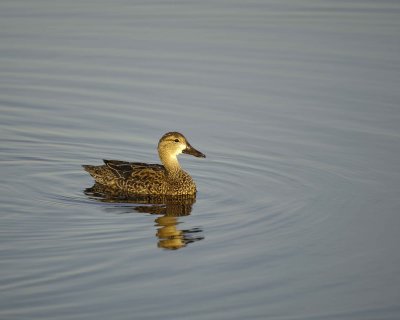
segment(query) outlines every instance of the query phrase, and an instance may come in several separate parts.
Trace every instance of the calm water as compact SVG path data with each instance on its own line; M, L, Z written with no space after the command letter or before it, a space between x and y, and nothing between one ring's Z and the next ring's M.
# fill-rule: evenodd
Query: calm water
M310 1L306 0L234 1L0 1L0 319L200 319L400 319L400 89L400 3L396 1ZM183 205L111 200L86 191L93 181L80 164L100 164L103 158L157 163L156 144L163 133L174 130L184 133L193 146L208 155L205 160L181 155L182 164L198 184L197 198Z

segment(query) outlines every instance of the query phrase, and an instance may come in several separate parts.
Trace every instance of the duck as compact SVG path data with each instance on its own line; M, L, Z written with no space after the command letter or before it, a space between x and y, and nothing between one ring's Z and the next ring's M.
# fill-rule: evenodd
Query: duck
M129 162L117 160L103 160L104 165L92 166L94 165L83 165L84 170L88 172L94 179L96 183L108 188L129 194L140 195L163 195L168 196L195 195L197 191L195 182L189 174L181 168L177 156L183 153L202 158L207 157L203 153L193 148L184 135L178 132L167 132L160 139L157 147L160 160L162 164L150 164L139 162Z

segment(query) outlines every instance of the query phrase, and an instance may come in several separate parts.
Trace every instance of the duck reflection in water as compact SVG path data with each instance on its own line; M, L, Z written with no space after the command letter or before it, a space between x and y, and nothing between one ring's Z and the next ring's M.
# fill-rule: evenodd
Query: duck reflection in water
M96 182L91 188L87 188L84 192L86 195L102 202L126 204L134 204L131 209L137 212L158 215L154 222L157 229L156 235L158 239L158 247L166 249L174 250L182 248L186 246L190 243L205 239L201 234L202 228L178 229L179 221L179 217L191 215L192 207L196 200L196 195L190 195L171 196L161 195L134 195L107 188Z

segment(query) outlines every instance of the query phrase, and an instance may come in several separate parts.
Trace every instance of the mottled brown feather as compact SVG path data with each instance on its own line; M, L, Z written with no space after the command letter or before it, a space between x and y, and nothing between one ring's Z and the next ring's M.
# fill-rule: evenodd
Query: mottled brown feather
M176 155L182 152L182 148L190 149L191 154L198 156L205 157L203 154L191 147L183 135L175 132L171 132L164 135L160 140L158 149L161 161L166 165L154 164L149 164L138 162L129 162L117 160L103 160L105 164L99 166L83 165L84 169L94 178L96 182L106 187L134 194L153 195L179 195L192 194L196 193L196 186L190 175L180 168Z

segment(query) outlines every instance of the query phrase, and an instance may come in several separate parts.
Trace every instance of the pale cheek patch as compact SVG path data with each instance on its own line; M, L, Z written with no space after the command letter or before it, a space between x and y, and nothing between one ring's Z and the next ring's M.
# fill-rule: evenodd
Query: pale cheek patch
M182 144L180 144L179 147L177 154L178 155L182 153L182 152L186 147L186 145Z

